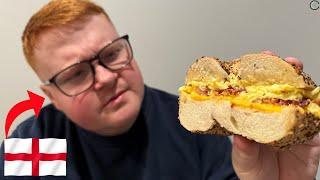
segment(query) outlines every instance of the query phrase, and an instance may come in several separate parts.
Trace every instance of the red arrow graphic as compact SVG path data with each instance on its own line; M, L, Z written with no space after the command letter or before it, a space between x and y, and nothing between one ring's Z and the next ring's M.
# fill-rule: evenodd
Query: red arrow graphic
M7 138L8 133L11 126L14 120L22 113L30 109L33 109L36 117L38 117L39 114L45 98L36 94L31 92L32 91L26 91L28 92L29 100L26 100L18 103L11 108L7 115L5 125L5 137Z

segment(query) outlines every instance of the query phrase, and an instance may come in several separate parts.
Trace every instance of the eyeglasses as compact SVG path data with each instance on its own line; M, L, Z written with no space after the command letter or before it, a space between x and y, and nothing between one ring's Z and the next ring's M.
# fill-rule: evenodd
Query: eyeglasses
M132 48L130 44L128 35L126 35L121 37L114 40L110 43L101 49L99 53L94 57L88 60L81 61L74 64L66 68L59 72L51 78L46 82L44 84L46 85L53 84L64 94L68 96L74 96L78 95L87 90L90 89L95 82L95 72L94 67L92 62L97 60L100 65L111 71L119 70L125 67L131 63L133 56Z

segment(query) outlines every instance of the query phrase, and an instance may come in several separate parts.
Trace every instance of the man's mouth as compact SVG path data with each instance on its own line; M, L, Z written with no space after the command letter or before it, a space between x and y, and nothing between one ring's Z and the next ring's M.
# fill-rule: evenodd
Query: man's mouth
M104 107L111 105L117 104L120 100L122 97L122 95L127 91L125 90L119 92L118 93L109 99L103 106Z

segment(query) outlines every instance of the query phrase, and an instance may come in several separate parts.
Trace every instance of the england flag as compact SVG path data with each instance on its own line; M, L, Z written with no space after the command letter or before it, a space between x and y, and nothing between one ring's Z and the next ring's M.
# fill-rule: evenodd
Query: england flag
M66 139L62 139L48 138L47 139L29 138L25 139L17 138L4 139L4 176L45 176L49 175L56 176L66 176L66 162L67 150Z

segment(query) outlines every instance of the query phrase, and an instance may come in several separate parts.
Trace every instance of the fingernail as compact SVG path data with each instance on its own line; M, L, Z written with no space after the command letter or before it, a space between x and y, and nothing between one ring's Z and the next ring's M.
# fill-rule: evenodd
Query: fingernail
M266 51L262 51L262 53L273 56L275 56L280 57L271 51L267 50Z
M302 69L303 67L303 63L298 59L294 57L286 57L285 60L287 62Z
M297 58L293 57L289 57L291 56L285 58L285 60L286 60L293 61L291 60L295 61L299 61Z

